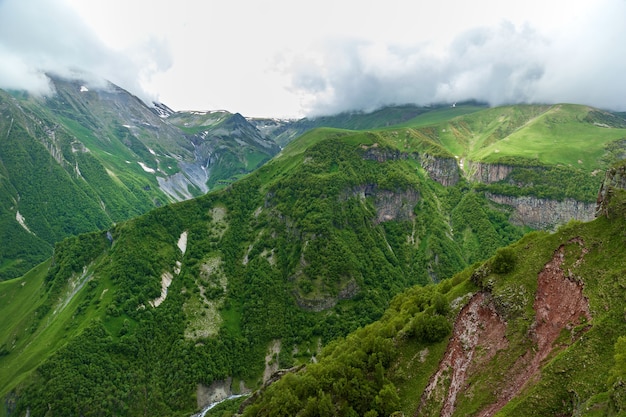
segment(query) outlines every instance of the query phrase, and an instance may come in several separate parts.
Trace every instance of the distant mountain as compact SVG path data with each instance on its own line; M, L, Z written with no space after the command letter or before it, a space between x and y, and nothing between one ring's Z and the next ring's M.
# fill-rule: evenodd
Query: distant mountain
M609 167L624 151L624 131L615 115L582 106L512 106L468 112L448 107L421 114L397 126L367 131L317 127L289 143L272 160L227 187L193 199L157 208L136 218L59 242L52 259L20 278L0 283L0 316L12 318L0 326L0 395L11 415L44 414L188 415L209 402L216 392L247 392L268 383L277 369L309 364L331 354L321 352L322 346L332 343L326 352L347 353L331 365L330 382L349 398L338 397L324 385L313 391L282 391L269 403L252 404L249 413L273 410L274 404L297 405L282 412L288 415L310 406L331 414L359 405L358 413L416 412L416 402L444 354L456 315L478 289L493 293L495 310L512 322L508 335L525 335L532 320L533 278L552 258L555 242L565 245L563 270L594 277L594 262L612 278L620 266L621 188L605 186L602 212L611 217L591 224L582 247L573 238L583 232L575 221L562 234L534 233L515 244L515 252L498 249L519 240L525 232L593 217L603 167ZM216 151L200 141L202 135L220 137L222 127L238 133L247 130L242 117L222 112L174 112L164 120L197 140L192 146ZM332 341L379 319L386 320L380 331L357 342L358 350ZM490 403L488 391L479 391L460 412ZM578 336L580 323L558 331L562 344ZM472 387L502 367L505 362L496 362L470 382ZM505 357L533 351L522 344ZM582 248L594 253L577 264ZM606 291L619 297L619 281ZM590 391L574 390L585 402ZM413 285L407 296L392 298ZM612 267L599 257L611 256ZM470 266L452 281L444 281ZM613 353L605 346L604 359ZM424 374L415 380L413 370ZM620 184L619 172L612 183Z
M433 120L442 115L444 119L488 108L485 104L471 101L453 105L455 107L448 105L419 106L410 104L384 107L370 112L344 112L340 114L299 119L295 120L283 119L249 118L248 120L264 134L283 147L292 140L310 130L320 127L328 127L352 130L371 130L409 123L419 116Z
M167 121L174 111L161 104L149 108L137 98L113 84L92 86L82 81L51 77L56 93L48 97L30 97L24 93L0 91L0 188L3 197L0 201L0 280L20 275L51 255L53 244L68 236L109 227L113 223L131 218L160 205L191 198L228 183L252 170L278 152L279 148L238 115L226 114L217 134L200 130L192 132Z
M238 113L233 114L223 111L212 111L206 112L190 111L173 113L166 118L168 122L182 130L193 144L196 157L196 173L204 184L203 191L230 184L243 175L257 168L281 150L272 139L265 136L253 125ZM188 174L195 171L190 165L186 164ZM198 164L202 172L197 171Z

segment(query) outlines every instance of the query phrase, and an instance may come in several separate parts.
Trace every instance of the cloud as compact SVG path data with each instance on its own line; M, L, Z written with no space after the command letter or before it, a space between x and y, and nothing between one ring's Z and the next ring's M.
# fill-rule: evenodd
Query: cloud
M372 110L384 105L412 103L425 104L476 99L495 105L529 102L573 102L626 111L626 84L622 81L626 70L626 57L618 51L622 39L626 39L626 26L618 21L626 15L626 1L607 1L585 20L556 33L540 30L527 23L518 25L503 20L498 26L472 28L459 34L443 48L426 43L404 46L357 39L347 39L319 44L309 49L306 54L292 56L290 62L282 65L291 78L290 89L301 96L309 116L353 110Z
M150 38L145 45L138 46L132 53L116 51L104 45L88 26L83 23L77 14L60 0L33 0L26 2L18 0L1 0L0 6L0 88L26 90L32 93L43 95L53 93L51 85L45 73L53 73L61 76L86 78L93 84L101 83L106 79L127 89L149 102L151 98L142 87L142 78L148 78L156 72L166 69L171 63L166 46L161 42Z

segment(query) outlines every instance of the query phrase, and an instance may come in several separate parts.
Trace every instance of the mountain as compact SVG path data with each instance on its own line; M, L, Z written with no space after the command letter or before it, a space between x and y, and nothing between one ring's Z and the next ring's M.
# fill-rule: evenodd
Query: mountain
M470 101L453 105L418 106L410 104L384 107L373 111L344 112L334 115L311 117L293 120L284 119L251 118L247 119L264 134L283 147L294 139L310 130L321 127L327 127L354 130L370 130L405 124L414 125L419 115L419 123L432 123L438 120L446 119L484 109L488 106L482 103Z
M506 248L484 263L476 264L435 286L415 287L395 297L381 319L329 345L317 358L318 362L292 373L246 400L240 409L244 416L311 415L520 416L617 416L625 413L626 344L624 260L626 256L623 231L626 226L626 164L622 162L608 171L599 200L599 218L589 223L573 222L553 233L535 232Z
M204 192L229 184L243 175L257 168L281 150L276 143L270 138L265 137L257 128L238 113L232 114L225 111L213 111L209 112L189 111L170 114L165 120L178 127L187 134L194 146L196 161L200 162L200 167L203 171L199 173L203 187ZM190 167L186 173L192 172Z
M623 128L606 123L611 114L579 106L515 106L483 110L448 118L439 113L422 114L403 125L370 132L318 127L291 142L268 163L225 188L200 197L160 207L131 220L58 242L53 258L22 277L0 283L0 315L12 318L0 324L0 396L5 397L4 415L46 414L188 415L208 403L215 392L247 392L271 380L273 371L319 360L321 347L381 318L392 322L384 327L386 342L376 338L358 343L367 351L334 364L339 372L351 370L350 360L364 359L376 372L355 371L381 384L378 403L401 404L392 394L400 385L387 368L397 360L386 351L369 360L378 348L409 353L413 364L419 362L425 341L436 342L423 357L436 367L458 310L478 288L490 288L490 279L524 270L540 271L551 257L531 265L538 257L526 243L537 237L553 242L558 233L534 232L513 246L529 256L497 249L517 241L528 228L510 223L516 207L492 201L493 196L513 189L510 174L526 168L527 176L516 177L521 196L546 201L574 201L578 187L596 180L592 162L569 164L582 149L600 165L620 155ZM168 115L193 135L224 123L228 114L216 113ZM512 157L518 140L530 147L532 134L550 125L555 131L536 158ZM502 288L502 302L526 303L518 313L530 312L532 281L522 288ZM414 324L406 328L406 338L415 342L405 349L396 333L406 327L409 318ZM590 228L620 230L606 219L591 223ZM359 375L345 374L344 379L332 377L341 389ZM396 375L411 387L410 368ZM513 322L510 332L522 328L531 316ZM543 157L559 138L560 152ZM501 142L495 159L484 150ZM361 393L363 404L370 406L369 388ZM622 259L610 242L606 254ZM620 191L607 186L605 196L619 196ZM479 263L495 255L487 272ZM331 393L318 401L334 407ZM618 197L603 211L622 206ZM390 319L392 309L410 312ZM422 309L433 317L417 318ZM550 189L550 177L561 182ZM566 139L557 134L562 131L571 133ZM587 143L573 140L588 135ZM475 172L486 172L486 180Z
M0 92L0 187L2 198L0 205L0 280L21 275L51 255L54 243L68 236L109 227L113 224L141 214L155 207L200 195L252 170L278 152L279 148L271 141L260 137L260 133L240 116L226 114L217 134L202 130L190 132L167 121L167 115L179 120L164 104L149 108L137 98L113 84L93 85L80 81L50 76L56 93L48 97L32 97L20 92Z
M313 131L291 143L272 161L225 189L195 199L162 207L106 230L67 239L57 245L53 259L22 278L3 283L0 293L7 297L1 313L13 318L1 330L2 395L10 393L11 413L22 414L28 407L34 416L50 405L55 413L68 414L70 408L86 413L107 409L116 414L137 414L148 408L157 416L195 411L201 398L193 394L219 380L234 377L233 386L257 387L272 368L310 360L320 345L378 318L393 295L410 286L444 278L523 235L507 223L505 213L461 182L447 187L432 179L420 163L421 157L403 157L393 135L323 129ZM454 240L450 222L474 243L465 246ZM274 360L264 361L269 350L277 355ZM103 372L109 375L106 382L95 376ZM109 400L95 404L95 397ZM461 227L471 224L475 231Z

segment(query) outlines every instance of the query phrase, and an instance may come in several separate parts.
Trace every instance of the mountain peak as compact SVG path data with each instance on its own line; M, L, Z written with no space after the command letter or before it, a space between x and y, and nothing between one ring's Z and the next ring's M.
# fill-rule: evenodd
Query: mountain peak
M162 118L166 118L170 116L176 112L166 105L162 103L153 101L153 107L151 108L158 116Z

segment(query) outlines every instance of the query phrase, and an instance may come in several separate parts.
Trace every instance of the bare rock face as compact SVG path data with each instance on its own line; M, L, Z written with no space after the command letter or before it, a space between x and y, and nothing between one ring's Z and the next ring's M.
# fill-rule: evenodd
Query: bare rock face
M513 166L498 164L488 164L477 162L466 161L468 176L470 181L488 184L504 180L513 170Z
M613 167L607 170L603 183L599 191L598 196L595 213L596 217L605 216L609 217L614 214L624 210L620 210L619 203L614 198L617 193L624 193L626 190L626 163L619 166Z
M373 160L379 162L383 162L396 160L413 159L418 160L421 165L433 180L445 186L455 186L459 181L461 176L458 164L455 158L435 156L429 154L407 153L394 149L379 148L377 144L368 147L364 147L363 158L367 160Z
M385 190L380 191L375 194L375 203L377 214L375 223L377 224L383 222L393 220L401 221L413 219L414 215L413 210L419 198L419 194L416 190L408 189L402 192L393 192Z
M437 157L426 154L422 154L419 159L422 166L428 173L431 178L444 186L454 186L460 181L460 173L458 164L455 158L451 158Z
M572 339L581 337L585 330L574 335L573 330L579 323L592 321L588 299L583 295L583 283L571 277L569 272L564 271L565 245L561 245L537 275L537 288L533 303L535 316L526 336L533 342L531 347L506 369L500 369L503 376L496 385L490 387L495 397L493 402L474 414L478 416L493 416L526 387L535 380L547 358L557 349L562 347L556 341L564 328L572 333ZM496 297L485 290L475 294L459 313L453 328L453 334L443 358L422 395L419 408L415 416L439 415L444 416L454 415L458 398L471 397L473 388L469 381L492 368L491 362L508 349L507 331L508 323L497 304ZM579 264L588 252L582 239L576 238L567 243L581 246L581 252L575 264Z
M571 220L589 221L593 219L596 211L595 204L582 202L571 199L565 199L561 201L537 198L532 196L523 196L519 197L499 195L496 194L486 193L487 198L499 204L503 204L513 207L514 211L510 218L511 223L520 226L527 226L535 229L546 230L550 230Z
M385 190L380 189L376 184L366 184L356 187L345 194L343 198L355 196L364 199L369 197L373 198L376 211L376 217L373 223L378 224L387 221L395 220L399 221L412 220L415 216L413 210L419 200L420 196L418 191L411 189L395 191Z
M466 380L472 369L489 361L500 350L509 346L506 336L507 323L497 314L495 306L487 293L481 292L474 295L459 314L455 323L453 336L448 345L447 350L438 370L432 377L422 396L420 408L416 415L423 416L430 415L433 411L427 404L443 404L439 416L450 416L454 413L456 398L466 387ZM479 356L478 352L482 352Z

